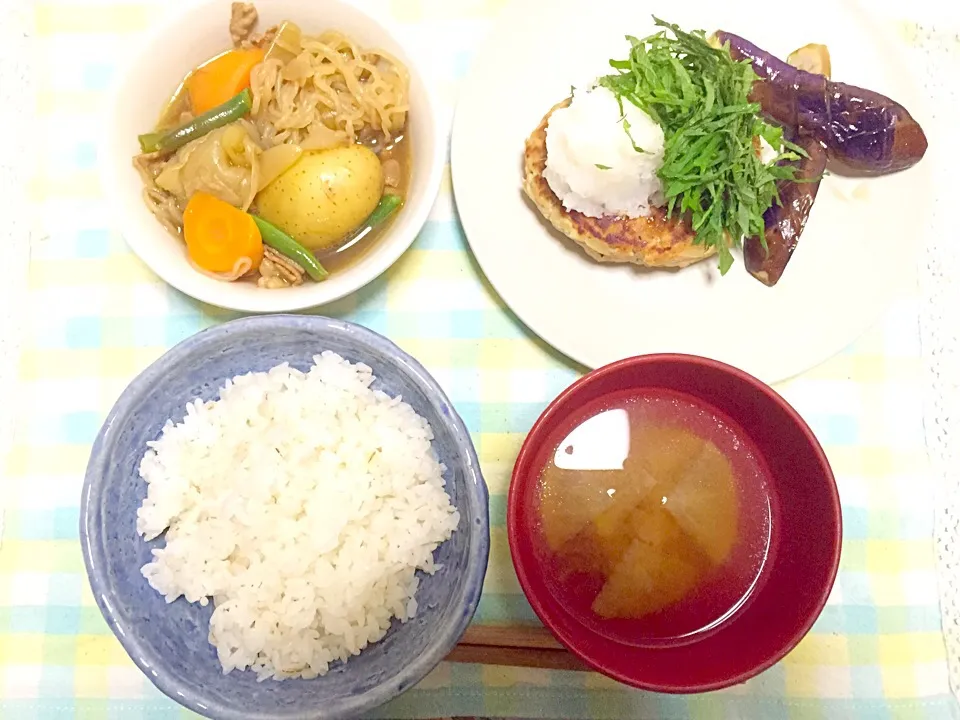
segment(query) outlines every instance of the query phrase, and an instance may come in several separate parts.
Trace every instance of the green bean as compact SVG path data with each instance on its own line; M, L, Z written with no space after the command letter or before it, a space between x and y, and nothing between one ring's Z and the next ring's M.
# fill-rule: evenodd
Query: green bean
M252 94L249 87L229 100L177 128L166 131L149 133L138 136L142 152L146 153L159 152L172 152L191 141L207 134L213 130L238 120L247 114L252 106Z
M363 226L371 228L381 224L403 205L403 198L398 194L387 193L382 196L378 204L368 217Z
M301 265L313 280L320 282L327 278L329 274L316 258L312 252L283 231L257 215L251 214L260 231L263 242ZM372 228L383 223L403 205L403 198L396 194L384 194L376 207L368 217L362 226L364 231L368 228Z
M313 253L290 236L272 224L256 215L250 214L260 231L263 242L302 266L307 273L313 280L320 282L327 278L329 274L316 258Z

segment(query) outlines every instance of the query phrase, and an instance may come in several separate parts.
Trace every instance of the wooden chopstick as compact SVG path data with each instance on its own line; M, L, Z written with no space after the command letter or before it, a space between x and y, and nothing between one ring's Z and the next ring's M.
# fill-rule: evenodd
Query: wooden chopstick
M459 645L447 656L447 661L466 663L561 670L589 670L578 658L567 651L473 645Z
M448 656L447 661L456 662L568 670L588 670L585 664L566 650L544 627L528 626L478 626L469 627L460 642Z
M554 637L547 629L541 626L500 626L470 625L460 640L460 644L473 645L556 650L567 651Z

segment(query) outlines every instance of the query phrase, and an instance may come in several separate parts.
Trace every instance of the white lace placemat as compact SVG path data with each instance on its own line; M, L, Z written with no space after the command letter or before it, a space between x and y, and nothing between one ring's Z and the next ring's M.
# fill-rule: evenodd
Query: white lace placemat
M918 233L929 226L920 269L920 287L922 294L920 325L923 356L927 379L925 403L925 434L936 485L936 544L943 627L953 692L960 698L960 455L956 446L960 433L960 360L958 352L958 333L960 326L960 233L954 221L958 200L953 191L958 187L953 165L960 145L955 134L960 127L960 32L960 23L947 25L939 22L934 26L909 26L903 29L915 62L925 70L923 81L931 118L925 125L928 133L936 194L931 219L917 217ZM911 212L907 206L899 212Z

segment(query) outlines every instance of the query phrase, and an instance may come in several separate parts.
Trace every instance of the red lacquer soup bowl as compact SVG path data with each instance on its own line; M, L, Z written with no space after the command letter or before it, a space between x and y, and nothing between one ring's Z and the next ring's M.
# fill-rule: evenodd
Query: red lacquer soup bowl
M771 388L736 368L696 356L660 354L629 358L593 371L570 386L547 407L526 438L513 471L507 513L509 545L520 584L536 614L561 643L591 667L612 678L637 688L670 693L704 692L743 682L779 661L806 635L825 605L837 573L841 542L841 511L835 481L827 459L817 439L796 411ZM582 429L597 408L660 397L651 407L687 408L685 418L707 417L732 435L729 442L718 435L717 447L726 447L731 466L762 468L763 518L757 519L760 508L741 501L737 526L743 535L763 532L763 537L739 537L735 547L763 548L754 579L740 599L714 621L688 633L683 601L670 600L638 621L597 617L586 616L578 598L564 595L556 564L543 552L549 532L544 523L548 477L543 468L574 449L566 441ZM705 585L715 597L724 597L726 575L718 573ZM704 592L688 603L693 614L707 607ZM707 504L706 523L710 524L713 507ZM704 524L704 503L700 503L700 524ZM646 593L656 598L659 585ZM677 624L677 634L670 635L672 622ZM665 560L657 567L676 567Z

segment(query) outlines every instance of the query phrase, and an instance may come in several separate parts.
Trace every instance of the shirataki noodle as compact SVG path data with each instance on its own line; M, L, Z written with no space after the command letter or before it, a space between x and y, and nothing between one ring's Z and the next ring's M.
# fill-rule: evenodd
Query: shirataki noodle
M223 273L217 273L209 271L201 267L191 260L190 263L194 269L203 274L214 279L231 282L236 280L244 276L252 270L253 266L253 262L250 257L245 256L237 258L231 271Z
M300 54L286 63L276 58L269 58L251 71L251 87L254 97L252 117L267 144L294 143L306 149L320 149L339 144L357 142L364 130L376 131L389 140L404 127L408 106L408 72L403 64L382 50L362 49L340 32L330 31L315 37L302 37Z

